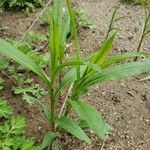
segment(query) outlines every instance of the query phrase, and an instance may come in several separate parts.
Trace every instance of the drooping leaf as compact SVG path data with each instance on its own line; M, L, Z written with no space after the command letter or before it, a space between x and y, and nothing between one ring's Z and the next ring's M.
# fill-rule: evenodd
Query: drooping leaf
M102 139L106 139L107 135L112 131L112 128L106 123L105 122L102 117L100 113L100 112L97 111L96 108L95 108L88 104L84 102L80 101L70 101L70 103L75 112L79 115L82 120L86 121L88 126L98 137Z
M82 129L77 125L79 124L77 124L72 120L69 119L65 117L63 117L58 120L58 124L61 128L65 129L65 130L73 135L79 139L85 141L89 144L91 143L90 139L89 139Z
M24 66L35 73L40 77L47 83L51 82L50 81L48 77L45 73L40 66L38 66L28 57L23 53L9 43L2 39L0 39L0 52L1 54L6 56L12 59L20 64Z

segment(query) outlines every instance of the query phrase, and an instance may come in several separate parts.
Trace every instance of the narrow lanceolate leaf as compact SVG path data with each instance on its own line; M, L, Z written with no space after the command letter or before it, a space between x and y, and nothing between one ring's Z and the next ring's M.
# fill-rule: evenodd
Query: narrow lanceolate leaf
M41 150L45 149L48 145L51 145L53 141L57 138L57 134L53 132L48 133L46 134L40 147Z
M90 144L92 142L90 140L81 128L73 121L67 118L63 117L58 120L58 124L59 126L67 131L79 139L80 139L84 141L85 141Z
M70 103L74 110L80 117L81 119L86 121L88 126L98 137L102 139L106 139L107 135L112 131L112 128L106 123L105 122L102 117L101 115L95 108L88 104L84 102L80 101L70 101Z
M86 87L86 88L97 83L101 83L107 81L114 80L125 79L123 78L134 76L145 72L149 72L150 70L150 61L146 61L142 62L135 62L119 65L115 67L104 69L103 70L101 73L98 72L94 74L94 75L90 77L84 82L82 88Z
M64 46L67 36L68 32L69 34L70 28L70 16L67 16L67 17L63 25L62 32L62 43Z
M129 52L124 54L120 54L110 57L112 58L109 58L100 65L101 68L105 68L113 64L116 64L129 59L132 58L136 57L140 56L138 57L143 56L150 56L150 52Z
M116 34L114 34L107 40L106 41L102 46L99 51L95 54L94 55L91 60L91 63L101 64L105 59L107 56L112 47L115 37Z
M108 54L110 51L112 47L115 37L116 34L114 34L107 40L106 41L102 46L98 52L93 55L90 61L91 63L99 65L102 64L108 55ZM86 77L87 77L93 74L94 73L96 72L92 69L88 67L87 68L83 76Z
M28 57L23 53L9 43L2 39L0 39L0 52L1 54L6 56L12 59L20 64L24 66L35 73L42 78L45 82L49 82L49 80L47 76L40 66L37 66L34 62L33 60Z

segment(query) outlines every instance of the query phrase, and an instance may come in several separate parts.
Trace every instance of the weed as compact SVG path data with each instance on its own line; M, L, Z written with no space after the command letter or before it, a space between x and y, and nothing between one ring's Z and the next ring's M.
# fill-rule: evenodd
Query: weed
M126 16L118 17L117 18L117 13L119 9L120 6L119 6L115 7L115 8L112 15L110 23L108 29L106 36L106 38L107 40L111 32L115 30L116 31L119 29L115 27L115 23L116 23L122 19L126 18L124 17Z
M0 149L4 150L8 150L13 149L13 150L17 149L32 150L38 150L38 146L36 146L34 141L32 140L27 139L23 136L24 132L24 128L26 127L25 119L23 117L19 116L16 117L12 116L13 112L12 108L9 106L5 100L0 99L0 119L3 118L4 118L3 122L1 122L0 127Z
M89 145L91 141L82 128L79 123L81 120L85 122L86 126L96 134L101 139L105 140L112 129L103 119L101 114L94 107L87 103L83 100L83 96L87 93L91 86L108 81L122 79L136 75L141 73L150 71L150 61L134 62L129 62L125 64L119 63L137 56L150 56L150 52L131 52L108 57L108 53L109 53L115 40L115 34L109 37L103 44L99 50L87 59L82 59L80 56L80 45L78 39L76 24L75 13L71 6L70 0L66 0L67 5L69 14L65 19L63 19L62 12L62 0L55 0L50 16L49 43L49 51L50 57L49 64L49 73L46 72L38 65L32 59L12 45L4 40L0 39L0 53L10 58L37 74L39 78L41 78L47 87L49 98L49 105L45 104L44 101L36 100L39 105L43 111L46 118L51 131L47 133L43 141L41 148L43 149L47 147L51 148L55 145L57 145L57 139L61 135L60 129L63 129L73 135L77 138L81 140L86 141ZM76 49L74 59L67 60L65 56L65 45L68 32L70 28ZM57 104L59 100L63 100L60 96L70 85L69 94L67 94L62 106L58 111L60 111L58 115L57 110ZM79 117L78 122L77 121L69 117L68 114L72 108L76 114L77 113Z
M27 103L31 105L32 104L38 99L43 99L41 98L47 94L45 90L42 88L40 88L38 84L34 84L36 85L33 84L31 85L27 83L30 83L25 81L23 85L22 83L22 85L17 87L15 86L13 86L13 90L16 95L18 95L18 94L22 96L22 99L26 101ZM31 83L31 81L29 78L28 81L29 79Z
M95 28L95 27L92 22L91 20L87 15L84 10L80 8L77 8L73 11L75 12L75 16L78 29L79 28L88 28L92 29Z
M150 9L147 10L145 7L145 18L143 27L141 36L139 44L137 50L137 52L139 52L141 48L144 38L150 33ZM137 56L134 60L136 61L138 57Z
M0 12L2 13L5 9L12 8L19 8L24 9L28 12L33 11L35 11L35 8L41 6L42 4L42 0L30 0L32 1L28 0L2 0L0 3Z

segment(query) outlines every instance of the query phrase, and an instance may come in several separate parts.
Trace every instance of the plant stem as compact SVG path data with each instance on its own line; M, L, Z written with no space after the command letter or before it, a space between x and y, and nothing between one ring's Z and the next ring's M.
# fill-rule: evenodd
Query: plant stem
M49 87L49 95L51 103L50 107L51 109L51 127L53 132L55 132L55 102L54 89L54 85L55 87L54 82L55 81L52 77L51 80L51 85Z
M137 52L139 52L142 45L143 39L145 38L146 34L147 25L150 18L150 10L148 15L149 16L145 15L146 16L145 19L144 28L143 29L141 38L137 49ZM134 61L137 61L138 57L135 57ZM144 13L146 14L146 12Z

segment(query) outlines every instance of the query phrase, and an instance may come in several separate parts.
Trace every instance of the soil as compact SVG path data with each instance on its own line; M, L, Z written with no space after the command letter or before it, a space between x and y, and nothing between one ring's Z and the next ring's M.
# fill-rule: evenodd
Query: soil
M140 76L120 81L109 82L94 86L85 97L87 101L95 106L102 114L107 122L115 129L105 142L98 139L93 133L87 131L89 136L92 140L92 144L88 145L68 135L64 134L60 140L60 148L63 150L130 150L150 150L150 80L142 81L141 80L150 74L145 74ZM105 38L112 13L114 7L119 4L118 0L79 0L74 2L74 5L83 8L91 19L96 27L95 29L84 29L80 30L79 35L81 43L82 55L88 55L97 50ZM119 29L112 53L110 55L129 51L133 51L137 48L141 31L141 25L143 21L144 13L143 9L139 6L136 6L121 4L118 15L121 16L129 16L115 24ZM44 135L48 130L47 126L41 111L35 106L29 106L21 100L21 97L14 95L9 85L13 85L13 82L5 77L6 82L4 91L0 93L0 97L5 97L14 109L16 114L22 114L27 119L27 125L26 134L30 137L34 137L40 143ZM6 31L0 34L0 36L6 39L9 38L14 38L19 39L21 36L20 32L25 32L35 18L36 12L28 15L22 12L10 12L6 12L0 16L0 25L8 27ZM142 50L150 50L150 36L147 36L142 46ZM38 21L32 30L46 32L46 29L42 26L40 21Z

